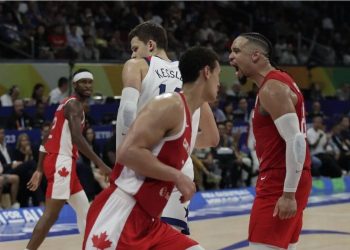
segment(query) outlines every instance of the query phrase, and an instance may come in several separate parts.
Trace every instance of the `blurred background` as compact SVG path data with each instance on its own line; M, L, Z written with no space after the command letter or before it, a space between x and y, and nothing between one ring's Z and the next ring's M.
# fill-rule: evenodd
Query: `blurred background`
M350 133L349 126L350 104L350 17L347 10L350 6L349 2L283 2L227 2L223 1L207 2L150 2L52 2L21 1L13 2L1 1L0 9L0 175L7 174L12 178L0 178L2 192L0 205L4 208L16 208L44 204L45 183L34 193L26 190L26 184L35 169L41 139L48 130L59 101L71 92L70 74L81 66L91 70L95 76L94 95L85 106L87 121L84 135L93 148L109 166L113 167L115 160L115 123L122 86L121 73L123 62L130 58L131 52L127 35L132 28L143 21L151 20L162 25L167 30L169 42L168 56L177 60L185 50L195 44L212 48L219 54L222 65L221 86L218 100L211 104L220 132L220 142L218 147L195 151L192 156L195 166L195 180L198 190L213 190L253 186L258 172L258 164L254 151L254 145L249 134L249 120L257 89L252 82L241 83L236 79L233 68L228 65L228 57L232 40L241 33L254 31L262 33L271 40L274 46L273 60L284 70L293 76L306 99L307 125L310 130L322 130L324 135L320 146L311 150L313 157L312 173L315 179L321 176L336 178L349 175L350 165ZM78 174L90 201L106 186L93 164L82 155L78 162Z

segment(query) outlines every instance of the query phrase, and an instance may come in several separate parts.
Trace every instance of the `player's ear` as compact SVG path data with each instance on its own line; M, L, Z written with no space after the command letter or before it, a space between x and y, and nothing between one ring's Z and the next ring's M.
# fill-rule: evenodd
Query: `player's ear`
M256 63L259 59L261 56L261 55L260 51L256 50L252 53L251 57L252 59L253 64L254 63Z
M149 40L147 44L149 51L152 52L156 49L156 42L153 40Z
M203 71L202 69L205 79L208 79L210 75L211 71L210 72L210 68L207 64L203 69Z

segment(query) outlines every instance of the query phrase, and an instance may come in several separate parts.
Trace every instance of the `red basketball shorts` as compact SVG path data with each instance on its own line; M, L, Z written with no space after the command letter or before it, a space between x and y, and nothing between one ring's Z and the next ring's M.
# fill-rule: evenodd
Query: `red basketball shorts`
M250 216L249 231L249 242L258 243L270 245L286 249L290 243L297 243L302 226L303 211L306 207L312 184L312 178L309 170L304 170L301 176L296 194L297 208L297 213L293 218L282 220L277 217L279 216L273 217L274 208L278 200L282 195L285 176L285 169L272 169L259 174L259 176L256 187L256 195Z
M88 212L87 221L83 245L83 250L92 250L105 248L123 250L146 250L151 249L183 250L198 244L198 243L184 235L169 225L161 221L160 218L153 218L144 211L136 202L134 198L114 185L112 185L100 193L91 205Z

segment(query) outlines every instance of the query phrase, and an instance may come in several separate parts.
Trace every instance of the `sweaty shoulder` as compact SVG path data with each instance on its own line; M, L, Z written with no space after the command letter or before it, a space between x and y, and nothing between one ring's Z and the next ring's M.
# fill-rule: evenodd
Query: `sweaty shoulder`
M292 93L288 85L285 84L278 80L273 79L269 79L262 87L259 91L259 100L262 107L266 111L271 115L273 119L275 119L286 113L294 112L294 106L291 94Z
M156 109L170 116L176 116L177 112L182 112L184 107L184 104L182 100L180 95L178 93L172 92L174 93L166 93L155 97L145 106L149 106L149 108Z
M149 66L148 65L145 59L143 58L131 58L133 59L129 59L124 65L124 67L130 67L134 69L148 69Z

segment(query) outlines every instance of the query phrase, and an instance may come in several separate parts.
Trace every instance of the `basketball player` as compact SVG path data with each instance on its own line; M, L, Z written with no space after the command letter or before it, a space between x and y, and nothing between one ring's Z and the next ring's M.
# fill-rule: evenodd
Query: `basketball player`
M178 68L178 61L170 61L166 53L167 47L167 39L166 32L163 27L151 22L145 22L135 27L129 34L129 38L132 52L132 58L125 63L123 71L123 81L124 87L122 93L121 100L118 112L116 131L117 148L121 143L137 113L152 98L163 93L178 91L182 88L182 83L181 74ZM204 103L193 115L192 120L192 140L190 153L192 153L194 147L200 148L207 147L213 147L217 145L219 141L219 135L215 120L208 103ZM179 201L181 194L177 189L174 189L169 201L162 214L162 219L177 228L185 234L189 234L189 230L187 222L188 210L189 202L183 203ZM192 179L194 178L192 159L189 156L182 171ZM202 130L197 137L198 127Z
M118 164L113 168L112 177L115 181L95 199L90 208L88 214L83 249L92 249L99 248L99 239L103 237L103 243L108 242L109 247L120 250L125 249L165 249L169 250L202 249L197 243L169 225L161 221L159 218L175 185L180 192L182 203L190 200L195 191L193 180L180 171L189 155L191 140L191 116L204 102L215 101L219 84L220 67L217 55L211 50L205 48L197 47L185 52L180 61L179 66L183 80L183 93L168 93L158 96L150 101L138 114L117 152Z
M31 191L35 191L38 187L41 181L43 170L47 179L46 204L44 212L34 229L31 239L27 246L27 250L35 250L40 246L50 229L57 219L60 211L67 200L76 212L79 231L84 234L87 213L89 205L88 199L78 179L76 172L76 161L78 157L78 150L88 157L91 160L106 174L112 172L93 151L85 140L82 134L82 130L84 125L84 115L82 103L88 99L92 93L93 77L92 73L85 69L81 69L73 74L73 85L75 93L61 102L56 111L49 135L44 139L40 148L38 166L27 186Z
M246 33L237 37L233 42L231 47L232 51L229 56L230 64L236 68L236 74L238 78L247 77L253 80L259 88L253 115L253 131L256 141L256 152L260 163L259 170L259 175L256 186L256 196L250 216L249 233L250 249L295 249L302 226L303 211L306 206L311 187L310 158L309 148L306 143L306 136L304 104L304 99L294 80L286 73L277 69L271 65L270 60L273 47L268 39L259 33Z

